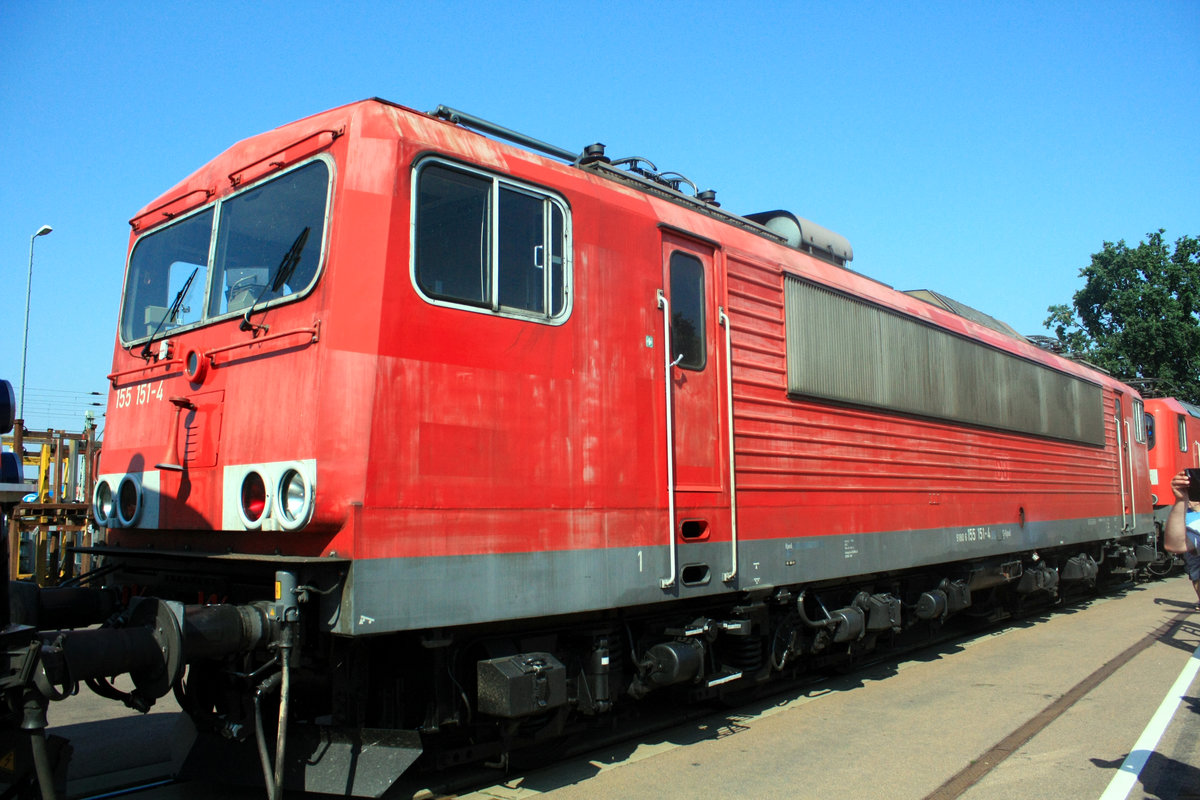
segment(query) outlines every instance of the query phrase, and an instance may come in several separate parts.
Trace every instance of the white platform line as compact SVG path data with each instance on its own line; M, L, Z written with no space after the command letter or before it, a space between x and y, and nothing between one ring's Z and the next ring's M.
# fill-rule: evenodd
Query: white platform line
M1200 646L1198 646L1121 766L1099 800L1124 800L1132 789L1175 713L1200 668Z

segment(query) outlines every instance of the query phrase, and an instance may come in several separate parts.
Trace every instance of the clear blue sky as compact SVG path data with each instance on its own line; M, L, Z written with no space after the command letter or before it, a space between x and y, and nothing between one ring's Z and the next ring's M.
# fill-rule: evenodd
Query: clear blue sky
M1067 302L1082 285L1078 272L1107 240L1136 243L1161 226L1171 241L1200 231L1200 2L948 2L942 3L598 2L182 3L4 1L0 8L0 147L6 156L0 194L0 373L17 385L29 238L44 223L55 232L36 241L26 395L28 425L79 428L85 392L106 391L132 213L237 140L325 109L375 95L426 111L443 102L572 150L601 140L611 156L638 155L716 191L725 208L742 213L785 208L847 236L855 250L854 269L902 289L932 288L1006 321L1024 333L1042 333L1048 305Z

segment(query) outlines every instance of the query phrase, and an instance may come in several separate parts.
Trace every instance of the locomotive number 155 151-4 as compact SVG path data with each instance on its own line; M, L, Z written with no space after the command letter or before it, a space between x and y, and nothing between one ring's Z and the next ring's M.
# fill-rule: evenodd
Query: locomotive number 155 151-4
M161 401L163 397L163 383L161 379L157 385L151 383L125 387L118 389L116 393L116 405L117 409L138 405L144 405L152 401Z

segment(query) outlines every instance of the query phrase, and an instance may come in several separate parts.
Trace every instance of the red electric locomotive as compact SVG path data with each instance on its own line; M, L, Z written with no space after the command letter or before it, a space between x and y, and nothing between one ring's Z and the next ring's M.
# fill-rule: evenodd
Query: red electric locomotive
M379 794L409 765L491 757L660 692L714 697L834 659L848 659L915 624L936 624L959 610L991 611L1134 567L1154 532L1141 397L1109 377L851 271L847 241L786 211L733 215L683 178L640 159L610 160L598 144L575 155L446 108L428 115L375 99L331 110L238 143L136 214L131 237L94 515L106 528L104 581L163 601L142 614L179 653L138 686L143 703L173 683L201 730L220 731L262 756L268 786Z
M1172 477L1183 469L1200 467L1200 407L1172 398L1147 398L1145 404L1149 437L1148 454L1151 491L1151 501L1161 521L1165 521L1165 514L1174 501L1170 486Z

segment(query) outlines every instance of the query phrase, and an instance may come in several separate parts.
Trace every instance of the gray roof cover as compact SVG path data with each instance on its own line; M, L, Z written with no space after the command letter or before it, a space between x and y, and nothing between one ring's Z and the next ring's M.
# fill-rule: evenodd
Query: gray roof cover
M957 315L973 321L1000 333L1019 339L1025 338L1009 325L993 317L932 290L906 290L906 294L949 311Z
M817 224L784 210L772 211L745 215L745 218L760 224L784 238L787 244L794 248L807 251L818 251L829 255L841 262L847 262L853 259L852 247L846 238Z

